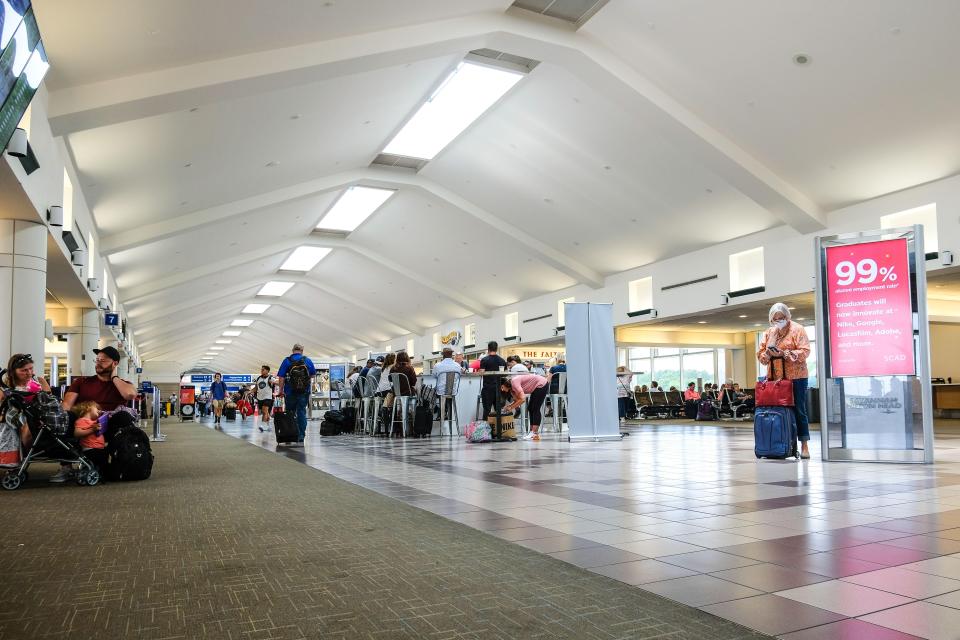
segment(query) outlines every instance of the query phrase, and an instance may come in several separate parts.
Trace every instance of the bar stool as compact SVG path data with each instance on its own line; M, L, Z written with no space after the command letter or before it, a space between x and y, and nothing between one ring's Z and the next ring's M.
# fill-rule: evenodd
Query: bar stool
M391 417L387 435L392 437L393 427L397 421L396 415L398 408L401 412L400 420L403 438L407 436L410 410L411 406L415 408L417 399L413 389L408 389L411 395L402 395L402 389L404 381L401 379L406 377L401 374L396 374L390 373L390 381L393 388L394 398L394 402L391 412Z
M361 388L360 409L357 414L357 418L358 424L362 424L362 428L358 430L365 435L368 431L368 425L370 435L374 434L375 430L377 415L375 392L377 385L373 380L365 376L360 378ZM373 421L369 420L372 416Z
M551 426L555 429L557 433L562 433L563 424L564 420L567 416L567 375L564 371L556 374L558 378L558 385L557 387L558 393L549 393L550 404L552 409Z
M446 409L448 401L451 406L451 411L450 422L456 424L457 432L458 436L461 435L456 397L459 390L460 374L453 372L447 372L442 374L444 377L444 394L438 394L440 402L440 436L443 436L444 424L447 420ZM453 424L451 424L449 430L449 434L452 438ZM477 413L479 415L479 407Z

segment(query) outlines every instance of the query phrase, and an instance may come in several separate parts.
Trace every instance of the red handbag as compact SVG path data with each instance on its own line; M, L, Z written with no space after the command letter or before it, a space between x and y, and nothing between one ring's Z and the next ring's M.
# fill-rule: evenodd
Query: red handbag
M757 383L755 390L755 406L760 407L794 407L793 382L784 378L785 366L782 356L781 358L771 358L770 367L770 372L774 373L774 363L780 360L781 368L781 374L778 379Z

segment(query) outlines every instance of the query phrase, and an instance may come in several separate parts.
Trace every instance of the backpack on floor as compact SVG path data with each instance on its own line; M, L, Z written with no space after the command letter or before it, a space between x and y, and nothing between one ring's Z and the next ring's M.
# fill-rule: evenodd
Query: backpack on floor
M321 422L319 431L320 435L324 437L341 435L342 431L340 424L337 422L333 422L325 418Z
M108 475L110 479L128 481L148 479L151 475L154 459L151 448L149 438L143 430L136 426L131 426L118 430L113 436L106 451L110 456Z
M697 421L711 421L716 419L716 409L712 400L705 398L700 400L697 406Z
M310 388L310 374L303 357L296 360L289 360L290 366L286 372L285 381L289 382L292 393L306 393Z
M342 431L350 433L354 432L357 418L357 412L355 407L352 406L342 407L341 411L343 418L341 425Z

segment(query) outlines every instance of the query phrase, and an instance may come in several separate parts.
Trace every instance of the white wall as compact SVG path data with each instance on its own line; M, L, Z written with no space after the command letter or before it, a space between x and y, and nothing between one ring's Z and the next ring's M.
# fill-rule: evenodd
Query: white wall
M913 188L831 212L827 217L829 229L816 234L801 234L783 226L718 244L704 249L607 277L603 289L594 289L580 285L495 309L491 318L475 316L450 320L432 328L423 336L400 335L388 342L404 345L407 338L415 338L418 355L431 356L431 335L437 330L443 334L455 329L462 331L467 322L477 323L476 344L481 345L490 340L502 341L504 337L504 315L517 310L520 316L520 335L524 343L546 340L554 337L556 306L558 300L573 296L577 301L612 302L614 306L614 323L618 326L635 323L628 315L628 282L648 276L653 278L653 306L658 312L658 321L666 318L689 315L718 308L721 294L729 291L729 255L758 247L764 247L765 292L738 298L738 302L788 296L813 290L815 286L814 271L814 237L880 228L880 217L933 202L937 203L939 249L960 252L960 175ZM664 292L660 287L715 274L716 280ZM927 262L929 272L941 269L939 262ZM551 316L531 323L523 320L544 315Z
M155 383L174 383L178 384L184 371L184 367L182 363L175 361L147 361L143 363L143 373L139 375L140 380L146 380Z

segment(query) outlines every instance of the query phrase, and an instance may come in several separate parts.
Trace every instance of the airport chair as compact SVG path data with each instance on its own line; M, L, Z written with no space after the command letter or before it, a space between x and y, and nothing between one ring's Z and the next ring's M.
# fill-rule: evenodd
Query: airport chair
M561 372L556 374L558 379L557 392L548 394L550 404L552 412L551 419L551 428L558 433L562 433L563 425L567 417L567 404L568 400L567 391L567 373ZM541 426L542 431L545 425Z
M448 372L440 374L444 376L444 394L437 394L440 402L440 436L444 436L444 426L445 422L450 422L449 434L452 438L453 432L453 424L456 424L457 436L461 435L456 398L459 390L460 378L460 374L453 372ZM451 405L450 416L446 416L448 403ZM477 414L481 411L478 409Z
M410 388L407 389L408 394L403 394L403 386L409 386L408 382L402 374L396 374L390 373L390 379L394 395L394 403L390 413L391 418L390 423L387 427L387 435L391 437L394 425L399 421L401 424L401 428L403 437L407 436L409 429L409 418L413 408L415 408L417 401L417 396L414 389ZM401 415L399 420L397 418L398 409Z

